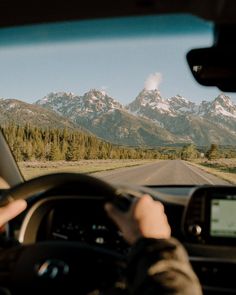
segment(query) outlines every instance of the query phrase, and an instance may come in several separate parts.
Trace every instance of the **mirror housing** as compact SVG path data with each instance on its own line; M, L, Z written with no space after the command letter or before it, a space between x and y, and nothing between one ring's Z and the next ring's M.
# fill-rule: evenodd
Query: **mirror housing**
M233 46L222 47L220 46L215 46L208 48L194 49L188 52L187 56L187 60L192 73L197 82L202 85L207 86L214 86L218 87L221 91L226 92L236 92L236 48Z

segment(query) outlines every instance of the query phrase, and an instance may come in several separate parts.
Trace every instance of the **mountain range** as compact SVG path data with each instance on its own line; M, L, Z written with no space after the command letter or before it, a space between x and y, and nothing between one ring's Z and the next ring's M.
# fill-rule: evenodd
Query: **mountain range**
M163 98L158 90L149 90L143 89L138 95L133 102L126 106L123 105L103 91L93 89L81 96L70 93L63 92L51 93L39 100L34 104L28 104L18 100L4 99L0 99L0 124L5 123L12 118L20 124L27 121L42 126L48 126L74 128L81 128L90 132L101 138L114 143L122 145L155 147L161 145L191 143L198 145L207 145L214 143L225 145L236 145L236 105L232 102L231 98L222 93L211 101L203 101L199 104L194 103L187 99L179 95L167 99Z

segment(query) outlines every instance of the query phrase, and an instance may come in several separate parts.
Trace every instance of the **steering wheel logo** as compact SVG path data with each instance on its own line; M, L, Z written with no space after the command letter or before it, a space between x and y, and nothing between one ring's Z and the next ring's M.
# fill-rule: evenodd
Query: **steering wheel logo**
M69 266L64 261L53 259L49 259L51 260L47 260L38 266L36 268L37 276L40 277L46 278L53 279L67 275L69 272Z

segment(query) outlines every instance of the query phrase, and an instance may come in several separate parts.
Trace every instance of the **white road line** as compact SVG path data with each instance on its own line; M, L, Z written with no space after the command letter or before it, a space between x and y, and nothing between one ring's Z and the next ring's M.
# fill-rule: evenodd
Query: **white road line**
M197 171L193 169L194 168L190 165L192 164L188 164L184 162L181 163L183 163L192 171L202 178L203 179L210 183L211 184L213 184L214 186L215 183L205 176L204 176Z

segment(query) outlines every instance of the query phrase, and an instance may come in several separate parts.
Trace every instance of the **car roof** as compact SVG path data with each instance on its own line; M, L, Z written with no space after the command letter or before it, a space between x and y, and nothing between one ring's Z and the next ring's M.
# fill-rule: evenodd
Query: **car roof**
M0 27L6 27L37 23L43 23L83 19L112 17L145 15L169 13L190 13L218 23L236 23L236 1L232 0L121 0L117 1L105 0L86 0L82 1L76 0L37 0L39 1L23 0L19 1L15 0L0 0Z

